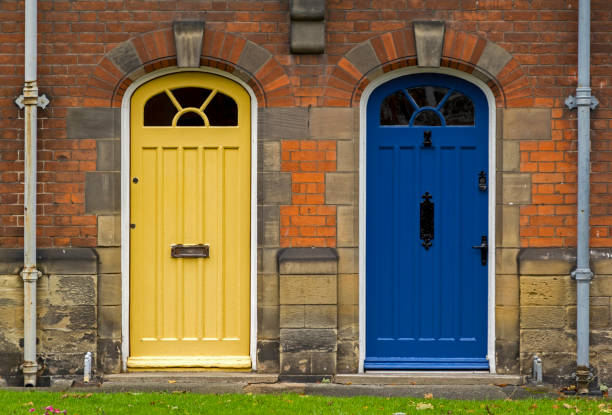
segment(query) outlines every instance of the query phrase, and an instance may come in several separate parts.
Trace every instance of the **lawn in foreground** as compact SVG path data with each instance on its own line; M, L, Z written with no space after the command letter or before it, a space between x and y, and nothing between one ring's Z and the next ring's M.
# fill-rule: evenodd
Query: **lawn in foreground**
M608 400L586 399L548 399L507 401L468 401L433 399L365 397L343 398L299 395L292 394L276 395L206 395L186 393L57 393L34 391L28 392L0 391L0 414L35 414L65 413L69 415L110 414L148 414L289 414L293 415L334 414L342 415L359 414L391 414L401 412L407 414L569 414L577 413L586 414L601 414L612 413L612 404Z

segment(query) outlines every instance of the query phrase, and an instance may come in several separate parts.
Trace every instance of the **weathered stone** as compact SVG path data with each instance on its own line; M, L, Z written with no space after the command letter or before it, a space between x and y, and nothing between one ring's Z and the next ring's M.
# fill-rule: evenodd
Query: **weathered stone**
M550 353L555 352L565 352L576 349L576 340L575 335L562 330L548 329L530 329L528 330L521 330L521 352L538 353L546 352Z
M496 338L503 340L517 340L519 336L519 308L515 306L504 306L500 307L496 307L495 322L496 320Z
M342 140L337 142L337 165L336 170L339 172L355 172L358 168L357 163L358 155L357 140Z
M251 41L247 41L245 46L238 61L238 66L242 67L252 74L254 74L271 58L271 53L264 48Z
M279 306L263 306L259 305L258 308L257 318L258 322L258 338L265 339L279 339Z
M121 115L119 108L68 108L66 116L66 133L68 139L98 139L109 138L120 139L121 132L120 125Z
M496 371L500 374L512 374L519 373L519 343L516 341L504 341L496 340L496 356L497 360Z
M107 54L108 58L122 71L125 73L129 73L134 70L140 67L142 64L137 51L131 41L125 41L114 48Z
M543 365L543 381L546 383L559 385L570 384L575 384L575 379L571 376L576 369L576 357L575 353L569 353L565 352L543 353L536 353L542 359ZM521 353L520 357L521 367L521 373L528 376L531 375L534 353Z
M263 149L262 160L263 158L263 171L276 172L280 171L281 161L281 148L280 141L264 141L262 145Z
M117 172L87 172L85 179L85 211L89 214L98 214L119 213L121 200L120 189L120 174Z
M608 327L610 320L610 308L608 303L604 306L591 304L589 308L589 325L591 329L599 329ZM570 328L575 329L576 327L576 316L577 310L575 306L569 306L566 311L567 319Z
M290 0L290 16L292 20L303 20L310 21L323 20L325 16L325 0Z
M519 252L519 248L498 248L496 251L496 272L499 274L516 274L518 271L518 262L517 260Z
M358 305L338 305L338 337L341 339L357 339L359 331L359 309Z
M38 307L38 315L40 327L44 330L52 329L65 330L87 330L96 327L96 309L95 305L88 305L84 306L64 306Z
M119 340L107 339L102 339L98 339L97 349L98 367L102 372L107 374L116 373L120 373L121 369L121 343Z
M530 140L551 140L551 108L510 108L504 110L503 123L503 139Z
M52 330L48 329L42 330L42 336L41 341L42 345L41 352L53 354L69 354L74 353L81 354L80 359L80 367L82 368L83 355L89 351L95 352L97 336L96 328L85 330Z
M49 275L49 300L51 305L63 306L68 305L95 305L97 298L96 275Z
M356 195L356 179L354 173L343 173L333 172L326 174L325 201L329 204L356 204L357 200Z
M477 67L481 68L487 71L492 77L496 77L499 73L510 61L512 57L507 51L498 45L492 42L487 42L486 46L481 55L477 64Z
M365 75L372 70L379 67L381 64L370 42L366 41L358 45L352 49L346 54L346 58L363 74Z
M121 217L113 215L114 216L98 216L98 246L121 246Z
M523 306L520 310L520 325L522 329L532 329L563 328L567 324L565 307L561 306Z
M519 306L519 277L516 275L498 275L496 277L495 289L496 301L496 306Z
M98 140L97 145L97 150L96 171L120 171L121 167L121 142L118 140Z
M356 248L338 248L339 261L338 262L338 273L343 274L357 274L359 271L359 250Z
M576 303L576 294L575 283L572 282L569 276L550 276L545 277L541 276L534 277L528 276L520 276L520 297L521 307L530 305L539 306L572 305Z
M258 175L258 204L291 204L291 177L290 173L262 173Z
M338 304L359 304L359 274L338 274Z
M358 239L358 210L352 206L337 206L337 247L357 247Z
M279 289L278 274L259 274L257 286L258 290L257 305L279 305Z
M423 67L439 67L443 48L445 27L445 23L441 21L417 21L413 23L418 66Z
M100 274L98 280L98 305L104 306L109 305L121 305L121 274Z
M591 258L591 266L592 270L596 275L607 274L609 275L612 274L612 249L608 248L596 248L591 250L590 254Z
M270 246L279 247L279 234L280 220L279 205L272 205L270 206L263 206L261 210L262 223L258 233L262 236L261 244L264 246Z
M359 346L357 341L342 340L338 342L337 362L337 373L357 373L358 369L359 350Z
M591 296L607 296L612 297L612 275L595 275L592 281L591 286Z
M20 331L22 331L23 325L23 299L21 299L21 306L16 300L15 304L8 304L4 305L4 303L0 302L0 323L0 331L7 331L13 329L19 328Z
M297 21L293 20L291 23L290 36L290 42L291 52L297 54L320 54L325 52L325 23L323 20L319 21Z
M278 266L277 257L279 252L279 248L266 248L258 250L258 271L264 273L278 273Z
M502 217L500 218L502 223L501 236L502 247L512 247L516 248L520 247L519 218L519 207L517 206L505 205L501 207L502 211Z
M280 304L337 304L337 279L336 275L316 275L312 276L302 275L280 275Z
M302 107L293 107L289 108L283 107L278 108L263 108L259 109L258 118L259 137L265 140L274 139L300 139L309 137L308 127L309 117L308 108Z
M345 140L354 138L354 133L353 129L355 113L356 109L352 108L328 107L314 107L310 110L309 117L310 137L316 139L330 139Z
M278 373L280 369L279 362L279 340L274 341L257 341L257 371L260 373Z
M522 173L505 173L503 176L503 188L502 192L503 196L503 203L510 204L526 204L531 203L531 175Z
M82 375L84 362L83 355L86 352L70 348L71 352L54 351L45 353L45 365L48 370L47 375L54 376L67 376ZM97 353L95 343L92 349L86 350L92 352L92 361L97 362ZM91 369L95 370L95 366Z
M281 305L280 312L281 328L337 328L337 307L334 305Z
M519 171L520 160L519 151L519 143L516 141L503 141L502 148L503 155L502 158L502 165L503 171L510 172L515 172Z
M311 373L316 374L336 374L337 353L325 353L313 352L311 355L312 366Z
M335 329L301 329L280 329L280 346L281 354L287 352L319 351L324 352L336 352L337 332Z
M520 275L568 275L576 265L576 253L575 249L559 248L530 248L521 250L518 258L519 268Z
M173 30L178 67L185 67L198 68L200 65L200 59L204 34L205 21L178 21L173 23Z
M83 274L97 274L97 259L93 250L89 248L67 248L43 248L37 250L37 265L42 274L68 274L72 275ZM21 252L21 259L23 267L23 250L17 250Z
M337 274L337 269L338 255L336 250L332 248L314 247L312 248L285 248L279 251L278 258L280 274L290 274L294 275L303 274L307 275L324 274Z
M121 306L100 306L98 309L98 336L102 338L119 339L121 338Z
M120 273L121 271L121 252L120 248L96 248L99 264L99 273L103 274Z

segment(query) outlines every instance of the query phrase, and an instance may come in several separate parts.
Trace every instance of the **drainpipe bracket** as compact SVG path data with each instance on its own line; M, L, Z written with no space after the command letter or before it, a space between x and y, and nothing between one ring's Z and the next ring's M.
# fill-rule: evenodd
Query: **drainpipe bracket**
M42 273L36 269L25 269L25 268L19 273L22 278L24 282L36 282L42 275Z
M26 105L31 105L35 104L42 109L46 108L51 101L43 94L37 97L33 97L35 101L30 101L31 96L26 98L23 94L14 100L14 104L15 103L19 109L24 109Z
M570 109L574 109L580 106L589 106L591 110L595 110L599 103L598 99L594 96L590 95L590 88L578 88L586 91L577 91L576 97L572 95L568 96L565 101L566 106Z
M571 272L571 277L577 281L591 281L593 277L593 273L590 269L586 268L587 269L577 269Z

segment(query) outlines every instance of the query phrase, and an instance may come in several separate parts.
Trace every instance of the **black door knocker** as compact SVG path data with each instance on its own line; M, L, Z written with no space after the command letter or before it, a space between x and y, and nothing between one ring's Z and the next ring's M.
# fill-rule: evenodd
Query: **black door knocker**
M425 131L424 134L423 147L427 148L431 148L432 146L432 139L431 141L432 132L430 131Z

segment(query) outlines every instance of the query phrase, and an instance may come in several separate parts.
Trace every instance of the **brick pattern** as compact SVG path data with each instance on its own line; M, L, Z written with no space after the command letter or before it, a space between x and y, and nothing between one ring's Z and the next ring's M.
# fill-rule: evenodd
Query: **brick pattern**
M170 22L183 19L201 19L207 22L201 63L243 76L254 89L260 106L357 106L361 92L373 77L397 68L416 64L412 26L414 20L442 20L447 23L441 65L483 75L495 93L498 107L537 107L553 109L552 138L548 143L521 143L521 172L531 174L533 205L521 207L521 246L571 246L576 243L572 230L575 212L575 164L576 132L575 111L566 111L563 102L576 86L577 14L578 0L501 0L481 3L475 0L418 1L414 0L334 0L326 2L326 55L296 56L289 53L289 2L278 0L222 0L143 2L91 1L82 2L42 2L39 6L39 59L40 91L51 98L50 108L40 112L39 191L39 237L41 246L95 246L95 217L83 216L84 173L95 170L95 141L66 139L65 118L67 107L118 107L126 87L143 72L175 65ZM0 127L0 247L21 246L23 146L22 113L12 104L22 87L23 61L23 5L15 0L0 3ZM612 96L611 54L612 14L608 0L592 0L592 90L602 104L593 114L592 245L611 246L612 209L610 205L612 120L611 102L607 97ZM511 54L513 58L496 74L479 73L479 63L492 43ZM134 48L142 67L128 74L112 61L113 51L126 41ZM348 58L353 50L366 42L373 48L377 69L365 74ZM240 58L248 47L261 48L271 57L251 75L240 70Z
M313 246L336 247L336 206L325 205L325 172L336 171L336 140L282 140L281 145L281 171L292 172L292 206L281 206L280 211L280 247L302 247Z

